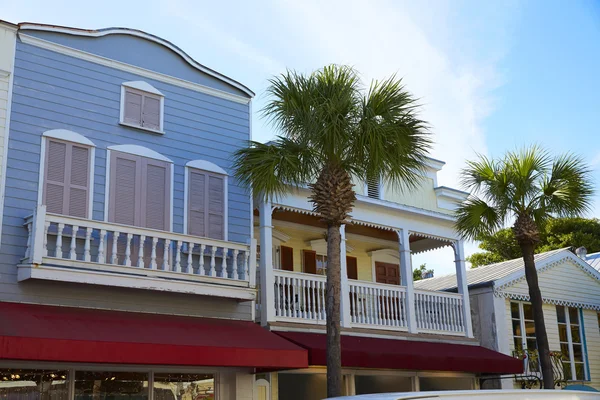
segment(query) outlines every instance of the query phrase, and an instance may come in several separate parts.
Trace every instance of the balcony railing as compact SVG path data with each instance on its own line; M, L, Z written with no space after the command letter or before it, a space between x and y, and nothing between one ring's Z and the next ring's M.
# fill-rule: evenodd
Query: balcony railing
M29 232L26 252L22 264L42 264L58 266L82 268L105 272L131 273L163 278L171 278L179 280L200 280L239 283L254 286L255 268L250 245L150 229L47 213L44 206L40 206L33 216L26 218L25 224Z
M351 326L356 327L403 331L408 331L407 298L406 288L401 286L353 280L348 282L348 290L342 289L342 296L349 296L350 316ZM273 270L275 286L274 303L276 320L320 324L324 324L326 320L325 304L326 288L326 276L278 270ZM415 309L418 332L464 335L465 331L463 320L463 305L461 295L452 293L415 290Z

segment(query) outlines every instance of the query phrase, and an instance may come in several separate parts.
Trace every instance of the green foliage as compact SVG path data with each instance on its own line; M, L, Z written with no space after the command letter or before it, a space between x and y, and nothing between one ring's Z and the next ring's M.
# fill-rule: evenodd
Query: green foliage
M536 248L537 253L569 247L585 247L589 253L600 252L600 221L596 219L574 218L555 218L547 221L540 234L541 241ZM476 238L480 241L479 247L486 252L475 253L467 258L473 268L520 257L521 251L511 229L507 228L498 231L491 235L482 235Z
M253 142L235 153L235 175L242 184L253 188L254 193L267 197L286 194L290 185L297 187L314 181L324 166L333 164L341 167L351 175L363 180L369 177L383 177L385 181L403 188L412 188L419 184L431 143L425 122L418 118L416 100L403 86L401 80L393 76L382 81L373 82L367 91L362 88L357 72L350 67L331 65L306 76L291 70L271 80L266 94L270 97L262 113L282 135L267 144Z
M472 195L456 211L456 229L466 237L473 239L487 235L492 235L519 217L523 216L534 221L539 230L554 217L577 217L590 209L593 190L591 183L590 169L581 157L568 154L552 157L544 150L536 145L519 151L509 152L501 159L492 160L480 155L477 161L468 161L467 166L462 172L462 184Z
M414 269L413 272L413 281L417 281L423 279L422 275L426 273L433 273L433 269L428 269L426 268L426 264L423 264L419 267Z

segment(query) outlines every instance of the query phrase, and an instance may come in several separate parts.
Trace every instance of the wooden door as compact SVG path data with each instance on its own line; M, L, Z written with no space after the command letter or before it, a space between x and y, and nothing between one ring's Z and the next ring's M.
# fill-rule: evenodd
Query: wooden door
M376 282L381 283L400 285L400 278L399 265L390 263L376 262L375 264Z

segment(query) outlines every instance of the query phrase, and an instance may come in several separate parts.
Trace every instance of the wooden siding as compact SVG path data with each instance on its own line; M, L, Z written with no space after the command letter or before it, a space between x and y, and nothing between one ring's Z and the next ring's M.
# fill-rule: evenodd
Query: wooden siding
M591 380L590 385L599 390L600 390L600 324L598 312L593 310L583 310L583 318L585 333L587 357Z
M539 274L539 284L544 298L569 302L577 302L591 304L600 304L600 281L594 278L570 261L564 261L540 273ZM508 293L519 295L529 295L527 283L524 278L523 280L503 290Z
M202 159L212 162L231 174L231 153L246 144L249 137L249 106L144 78L131 74L21 43L17 43L17 49L10 131L2 245L0 252L0 301L19 301L195 315L250 318L251 304L202 297L100 287L91 287L53 282L25 282L17 284L17 265L25 254L26 230L23 226L23 218L32 213L37 204L41 140L43 132L52 129L68 129L84 135L96 144L92 219L104 220L107 146L122 144L135 144L147 147L164 155L174 161L173 231L183 233L184 182L185 165L189 160ZM164 136L118 125L121 82L145 80L165 94ZM245 243L250 239L250 218L251 200L248 193L231 176L228 180L228 233L230 241Z

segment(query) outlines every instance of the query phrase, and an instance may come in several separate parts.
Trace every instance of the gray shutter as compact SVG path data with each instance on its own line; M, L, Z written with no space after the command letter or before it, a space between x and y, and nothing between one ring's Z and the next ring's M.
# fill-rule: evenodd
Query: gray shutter
M142 126L150 129L159 130L160 128L160 99L146 95L145 94L143 102Z
M170 163L147 158L142 158L142 191L141 206L142 226L149 228L161 230L170 230L170 179Z
M83 218L87 218L88 210L89 186L90 148L74 145L70 145L71 154L70 173L70 177L68 191L68 215Z
M141 157L114 151L111 154L110 189L109 212L109 219L111 222L135 226L140 226L140 214L141 176Z
M66 178L67 152L68 145L69 144L47 139L44 186L43 201L47 208L47 212L53 213L64 214L66 200L65 196Z
M124 122L140 126L142 126L142 95L125 89L124 121Z
M206 236L206 190L207 174L193 169L189 169L188 184L188 234L199 236Z
M224 239L224 180L222 176L212 175L208 175L208 237L215 239Z

